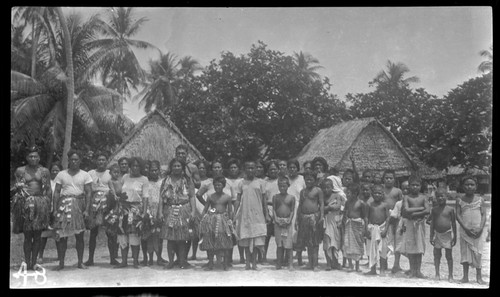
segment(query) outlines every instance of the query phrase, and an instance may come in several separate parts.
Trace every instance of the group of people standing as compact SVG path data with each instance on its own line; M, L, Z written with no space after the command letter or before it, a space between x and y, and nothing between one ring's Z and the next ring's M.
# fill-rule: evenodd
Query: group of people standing
M425 247L425 221L431 225L430 241L434 246L436 273L438 278L441 248L445 248L449 271L449 279L453 279L451 250L457 241L456 220L460 226L461 262L464 268L463 282L468 281L468 268L470 264L477 269L477 282L482 283L481 272L482 232L486 219L482 198L474 194L477 184L473 177L464 177L463 183L465 194L457 199L455 208L446 207L446 189L437 188L431 210L428 198L420 192L422 180L414 174L397 189L395 171L387 170L378 179L373 171L365 170L360 179L351 155L352 169L345 169L341 178L336 168L329 168L325 158L317 157L302 164L303 174L297 160L272 160L268 162L230 159L226 165L226 175L221 161L187 163L188 147L180 144L165 173L157 160L145 162L139 157L124 158L107 168L107 155L103 153L96 154L96 168L87 172L80 168L81 154L73 149L68 153L69 167L64 171L58 164L51 165L50 170L39 165L40 156L35 146L27 153L27 165L18 168L15 173L16 183L11 191L14 233L24 233L25 262L30 270L37 262L38 255L42 259L47 238L55 237L59 262L57 270L64 269L68 237L75 235L78 260L77 267L84 269L94 264L94 255L99 228L104 227L107 236L110 264L118 268L127 267L129 246L132 253L133 267L139 267L139 252L143 251L143 265L153 265L153 255L157 254L157 264L169 269L177 265L183 269L190 268L188 253L192 246L192 260L196 259L197 248L207 252L209 262L204 265L205 270L213 270L215 255L225 271L231 267L234 246L238 246L240 262L248 270L257 270L257 263L266 262L269 242L274 235L277 247L276 270L286 266L293 270L293 251L296 251L298 265L303 266L302 251L307 250L309 268L317 272L319 247L322 242L328 270L345 268L349 271L359 271L359 261L366 256L369 269L367 275L377 274L375 266L380 265L380 272L385 274L389 254L395 255L392 273L401 272L400 255L408 257L410 264L409 277L424 278L420 270ZM88 261L83 262L84 230L90 230ZM167 240L168 261L162 258L163 240ZM121 252L121 262L117 261L119 248ZM343 259L340 265L340 253Z

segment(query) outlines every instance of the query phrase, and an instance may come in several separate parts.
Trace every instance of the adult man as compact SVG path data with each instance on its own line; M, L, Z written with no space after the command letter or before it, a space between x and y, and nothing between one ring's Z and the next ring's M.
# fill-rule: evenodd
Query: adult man
M186 170L185 168L186 175L192 179L194 184L195 188L199 188L201 184L200 178L197 166L195 164L191 163L187 163L188 148L185 144L181 144L176 147L175 155L176 159L177 159L185 164L186 164Z

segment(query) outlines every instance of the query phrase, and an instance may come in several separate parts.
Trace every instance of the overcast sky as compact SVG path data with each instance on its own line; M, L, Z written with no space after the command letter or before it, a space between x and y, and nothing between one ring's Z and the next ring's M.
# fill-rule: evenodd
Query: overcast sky
M147 16L148 20L134 38L150 42L161 49L163 53L171 52L180 57L189 55L198 60L203 67L213 59L219 59L221 51L230 51L237 55L248 53L251 46L261 39L271 50L278 50L290 55L300 51L309 53L318 60L323 68L318 73L329 78L333 86L331 92L343 101L347 93L359 93L372 91L368 83L386 64L387 60L405 63L411 70L409 74L420 77L420 83L411 86L425 88L429 93L442 97L452 89L470 78L478 76L477 67L483 59L478 52L492 46L492 11L490 7L429 7L329 8L143 8L137 7L135 11L136 18ZM124 112L136 123L146 114L134 102L124 104ZM148 70L147 61L158 57L154 51L137 50L136 53L143 67ZM86 14L102 12L103 8L65 8L64 12L77 11Z

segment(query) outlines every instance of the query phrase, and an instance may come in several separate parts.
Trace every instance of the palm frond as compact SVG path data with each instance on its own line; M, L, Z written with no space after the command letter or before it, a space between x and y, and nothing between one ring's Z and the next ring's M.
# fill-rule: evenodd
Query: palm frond
M46 89L43 84L27 75L15 71L11 71L11 91L15 91L17 95L22 96L32 96L30 95L45 93Z

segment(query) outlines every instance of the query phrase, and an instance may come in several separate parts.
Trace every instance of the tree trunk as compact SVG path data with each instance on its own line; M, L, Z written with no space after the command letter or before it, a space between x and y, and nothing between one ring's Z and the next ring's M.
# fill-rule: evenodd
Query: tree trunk
M35 20L33 20L32 29L32 37L33 43L32 47L31 64L31 77L34 78L35 78L36 72L36 54L39 36L36 31L36 24Z
M56 8L59 18L64 38L64 45L65 49L67 66L66 73L67 79L65 84L67 89L66 119L65 134L63 150L62 161L62 165L63 169L67 169L68 162L68 158L67 154L70 149L71 143L74 108L74 76L73 69L72 52L70 35L69 30L67 26L66 20L61 8Z

